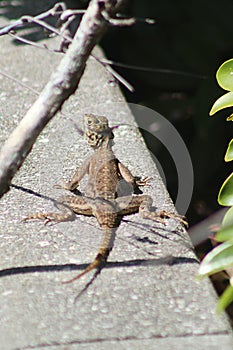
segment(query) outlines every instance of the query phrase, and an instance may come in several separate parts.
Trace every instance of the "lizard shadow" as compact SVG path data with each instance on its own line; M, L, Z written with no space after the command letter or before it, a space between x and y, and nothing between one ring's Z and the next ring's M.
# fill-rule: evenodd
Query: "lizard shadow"
M86 285L82 288L81 292L77 295L74 302L76 302L81 296L89 288L100 273L104 266L105 269L111 268L133 266L146 266L171 265L185 263L198 263L198 260L193 258L167 256L167 257L156 259L157 258L143 259L139 259L117 262L108 262L94 273L94 274ZM46 265L32 266L16 267L0 270L0 277L8 276L12 275L33 273L37 272L68 271L84 270L89 264L65 264L63 265ZM119 220L125 222L137 227L141 227L148 230L161 238L170 240L168 233L172 233L169 227L161 227L161 224L157 229L153 224L153 228L151 227L151 223L137 223L131 220L122 218ZM39 193L27 188L20 186L12 184L11 187L13 188L35 196L41 198L51 201L56 207L58 201L48 196ZM128 243L135 246L135 241L139 243L148 243L152 245L158 244L157 242L147 236L141 237L133 234L132 238L134 242L126 240ZM173 232L180 236L181 240L185 239L184 238L181 233L177 230ZM146 250L146 253L151 256L155 256L155 254ZM139 248L144 250L141 244ZM76 191L73 191L75 195ZM160 233L164 231L164 234ZM81 193L78 191L79 195Z
M183 245L187 248L191 250L194 250L193 246L190 239L188 238L187 234L187 232L185 236L183 231L183 234L179 229L173 230L171 230L168 225L168 227L161 227L161 225L157 227L154 225L152 226L150 221L149 223L145 221L143 223L141 222L136 222L132 220L128 219L122 218L122 222L128 223L128 224L137 228L146 229L155 237L159 237L163 239L168 240L175 244L179 244L182 242ZM148 243L152 245L155 245L159 243L147 236L143 237L138 236L134 234L133 235L133 239L136 241L144 243ZM168 236L172 233L179 238L175 240Z
M26 193L29 194L36 196L36 197L48 200L54 203L55 205L57 201L58 200L53 199L53 198L39 193L35 191L28 188L23 187L18 185L12 184L9 186L15 189Z

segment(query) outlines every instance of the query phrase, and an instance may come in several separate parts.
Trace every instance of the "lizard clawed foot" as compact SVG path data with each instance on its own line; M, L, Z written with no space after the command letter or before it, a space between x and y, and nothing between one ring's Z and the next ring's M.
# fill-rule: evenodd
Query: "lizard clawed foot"
M186 218L185 217L174 213L170 213L165 211L155 212L157 211L147 211L141 210L141 216L146 219L152 220L164 224L162 225L166 225L165 219L172 219L176 220L181 223L186 227L188 227L188 223Z
M61 184L55 184L53 187L57 189L61 189L70 190L72 189L70 185L70 181L68 180L69 181L65 181L63 180Z
M178 221L184 225L184 226L188 228L188 224L187 219L186 217L178 214L166 212L167 211L161 211L161 212L157 214L163 219L164 218L169 218L174 219Z
M146 186L150 187L151 186L150 183L151 179L152 181L152 177L147 177L137 180L136 181L136 185L139 186Z
M69 220L73 216L69 213L61 213L61 214L50 212L52 213L47 213L41 212L39 213L32 213L30 214L26 217L21 220L25 222L31 220L44 220L44 224L46 225L51 222L57 223L60 222Z
M46 225L51 222L57 222L61 220L57 220L57 218L50 214L55 214L53 213L46 213L40 212L42 213L32 213L30 214L26 217L22 218L21 222L22 221L25 222L31 220L44 220L44 225Z

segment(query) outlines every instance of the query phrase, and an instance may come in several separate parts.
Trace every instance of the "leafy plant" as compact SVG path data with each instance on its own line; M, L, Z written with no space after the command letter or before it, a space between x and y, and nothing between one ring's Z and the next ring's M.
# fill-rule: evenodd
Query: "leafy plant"
M221 243L209 253L207 255L202 262L199 271L199 276L207 276L226 269L233 266L233 171L224 182L220 189L218 196L218 203L223 206L228 206L230 207L225 216L222 222L221 228L215 237L216 241ZM210 111L210 116L223 109L229 107L233 107L233 59L230 59L221 65L216 74L217 81L220 86L221 87L228 92L216 100ZM220 297L218 303L217 310L221 311L227 307L233 300L233 278L231 278L229 285ZM225 161L228 162L233 160L233 138L229 143L225 156ZM227 119L227 121L233 121L233 113Z

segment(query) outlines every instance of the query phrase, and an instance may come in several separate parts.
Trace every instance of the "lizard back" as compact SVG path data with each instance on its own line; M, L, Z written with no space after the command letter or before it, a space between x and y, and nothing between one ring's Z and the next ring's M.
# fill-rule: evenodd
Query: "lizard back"
M110 127L109 127L107 118L102 116L97 116L90 114L84 116L84 132L88 143L95 151L90 159L89 168L88 172L89 176L87 187L85 192L87 196L94 198L102 198L108 200L114 200L117 196L117 192L120 176L118 172L118 162L112 150L113 138L114 136Z

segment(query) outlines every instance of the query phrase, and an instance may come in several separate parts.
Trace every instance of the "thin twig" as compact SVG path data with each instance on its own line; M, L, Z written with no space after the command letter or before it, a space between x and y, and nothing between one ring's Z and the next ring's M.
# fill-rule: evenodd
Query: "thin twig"
M67 25L63 27L59 30L41 20L39 20L31 16L23 16L22 18L23 20L28 22L29 23L33 23L37 24L42 27L55 34L62 37L62 41L60 45L60 49L57 50L51 49L44 45L40 45L22 37L10 32L8 34L12 36L22 42L42 49L47 49L52 52L64 52L63 48L68 46L68 44L72 42L72 38L68 35L66 35L67 31L66 32ZM92 54L91 56L93 57L102 65L109 71L109 73L113 75L115 79L128 89L129 91L133 92L134 90L133 86L126 80L108 64L107 60L104 61ZM68 15L71 15L72 11L67 14L65 18L68 18ZM72 15L68 24L73 20ZM61 15L60 18L64 18ZM67 9L66 12L68 11Z
M38 25L55 34L61 36L65 39L70 42L72 42L72 38L69 37L64 35L60 32L61 31L54 28L54 27L48 24L42 20L36 18L31 16L23 16L22 18L29 23L34 23Z
M66 10L66 6L65 3L61 2L57 3L56 3L53 8L34 17L34 19L42 20L50 16L56 16L61 14ZM22 17L13 23L8 26L3 27L0 31L0 36L3 35L8 34L10 31L16 29L14 28L19 28L25 25L25 23L23 19L24 16Z
M136 22L136 18L130 17L132 18L114 18L110 17L108 12L105 10L103 10L102 13L102 15L104 18L110 25L115 26L131 26L135 24Z
M134 90L133 86L127 81L118 73L105 61L99 58L95 55L92 52L91 56L98 62L106 68L115 78L118 81L128 89L129 91L133 92Z
M198 74L177 70L162 68L157 68L141 66L133 65L126 64L107 59L103 58L99 58L95 56L94 56L96 60L100 63L102 63L107 65L111 65L124 68L135 70L138 70L146 72L153 72L158 73L171 74L178 75L187 76L199 79L206 79L206 76Z
M28 45L41 49L47 50L51 52L58 53L62 52L60 50L52 49L51 49L46 45L45 44L41 45L30 40L22 37L12 32L9 32L8 35L21 42Z
M65 21L70 17L72 16L76 16L82 14L83 14L87 11L85 10L74 10L68 9L64 11L63 11L61 15L60 16L60 20Z
M0 74L11 80L15 82L23 87L27 88L29 90L34 93L34 94L39 95L39 92L31 87L25 84L20 80L18 80L18 79L11 76L7 73L2 71L3 70L0 70Z
M20 80L16 78L13 77L5 72L1 70L0 71L0 75L1 75L15 82L19 85L27 89L36 95L39 96L40 93L38 91L24 83ZM71 122L78 133L83 136L83 131L79 126L75 120L69 115L63 112L60 112L61 116L64 117ZM118 123L118 125L116 126L110 127L113 129L117 128L120 126L131 126L130 124L124 123Z
M35 102L5 143L0 154L0 197L8 191L12 178L23 163L40 133L47 124L61 108L63 104L76 90L85 68L88 57L96 44L107 30L107 24L102 15L102 8L98 0L92 0L86 12L83 16L78 29L67 51L56 70L52 75L49 81ZM104 4L108 10L110 17L115 15L120 9L126 0L116 0L113 6L111 0L105 0Z

